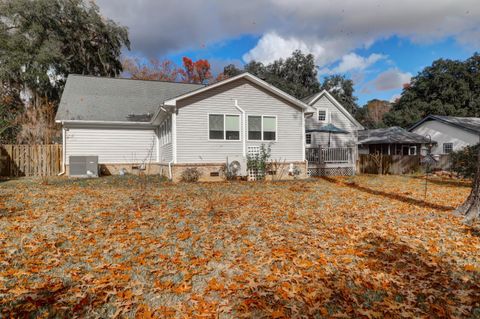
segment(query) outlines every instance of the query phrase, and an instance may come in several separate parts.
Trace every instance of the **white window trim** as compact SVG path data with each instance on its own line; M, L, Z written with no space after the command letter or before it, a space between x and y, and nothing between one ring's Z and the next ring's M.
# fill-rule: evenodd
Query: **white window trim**
M417 155L417 146L409 146L408 153L408 154L413 156ZM412 148L414 150L413 155L411 152Z
M246 134L247 138L247 141L258 142L277 142L278 140L278 119L276 115L267 115L247 114L246 120L247 124L247 130ZM261 139L249 139L248 135L249 129L249 123L248 119L250 116L255 117L261 117ZM264 140L263 121L263 117L274 117L275 119L275 139L273 140Z
M442 154L451 154L453 152L453 148L454 146L452 142L446 142L448 143L443 143L442 146ZM445 146L446 144L450 144L452 147L451 146L451 151L449 153L445 152Z
M234 142L236 142L242 141L242 129L241 131L242 125L242 121L241 116L240 114L222 113L208 113L207 116L207 140L210 141ZM223 132L223 139L211 139L210 136L210 124L209 119L210 115L223 115L224 119ZM239 119L239 139L235 140L230 140L226 139L226 116L237 116Z
M310 133L306 133L305 136L305 144L309 146L311 145L312 139L312 134ZM307 135L310 135L310 143L307 142L307 137L306 139Z
M329 123L329 110L326 108L318 108L317 111L317 121L321 123ZM319 120L319 117L320 111L325 111L325 120Z

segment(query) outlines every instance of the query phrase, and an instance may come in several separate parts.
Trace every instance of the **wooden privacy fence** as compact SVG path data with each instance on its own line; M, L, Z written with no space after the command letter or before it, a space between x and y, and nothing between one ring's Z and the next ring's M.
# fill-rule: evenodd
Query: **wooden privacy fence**
M420 156L418 155L413 156L401 155L386 155L374 156L370 154L359 154L357 165L357 171L361 173L374 174L379 174L380 172L383 174L395 174L397 175L410 173L421 170Z
M27 176L52 176L61 172L62 156L62 145L58 144L51 144L47 145L0 145L0 176L14 177Z

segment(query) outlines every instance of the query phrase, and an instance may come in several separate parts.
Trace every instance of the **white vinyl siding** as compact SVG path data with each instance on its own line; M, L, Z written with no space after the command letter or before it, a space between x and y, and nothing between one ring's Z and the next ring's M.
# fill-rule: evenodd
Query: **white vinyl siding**
M241 130L246 129L246 146L257 146L271 143L271 158L289 161L301 161L303 157L303 149L302 110L245 79L240 80L229 83L191 97L177 103L178 110L177 121L177 163L224 163L227 156L243 156L243 132L240 133L240 140L208 140L209 133L208 114L220 114L239 115ZM248 115L260 115L276 117L276 141L248 140ZM243 123L243 119L241 111L235 107L235 99L238 103L238 106L245 111L247 123Z
M457 151L469 145L476 145L479 141L479 136L469 131L447 124L437 121L431 120L423 123L411 131L423 136L430 136L432 140L437 143L432 148L432 154L437 154L439 155L444 154L443 144L448 143L453 143L453 151Z
M157 162L157 137L154 129L105 128L77 128L67 127L66 136L66 160L68 165L69 160L69 156L75 155L80 156L98 156L101 164Z
M343 130L350 132L347 134L330 134L330 147L336 147L355 146L358 139L357 132L358 128L338 107L324 95L311 106L317 111L313 115L305 119L305 127L307 130L312 129L318 129L328 123L330 123ZM311 147L316 147L321 145L326 146L329 144L329 133L325 132L311 132ZM325 110L326 121L319 121L319 110Z
M172 142L173 138L172 129L172 117L169 115L162 120L158 130L159 136L158 135L159 141L159 163L166 163L170 162L173 158L173 151Z

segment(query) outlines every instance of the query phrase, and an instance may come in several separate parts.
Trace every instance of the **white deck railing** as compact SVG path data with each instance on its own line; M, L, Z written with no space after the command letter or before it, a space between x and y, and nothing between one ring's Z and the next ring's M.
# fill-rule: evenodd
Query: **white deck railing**
M325 148L320 147L318 148L306 148L306 161L314 163L353 163L353 148L349 147L345 147Z

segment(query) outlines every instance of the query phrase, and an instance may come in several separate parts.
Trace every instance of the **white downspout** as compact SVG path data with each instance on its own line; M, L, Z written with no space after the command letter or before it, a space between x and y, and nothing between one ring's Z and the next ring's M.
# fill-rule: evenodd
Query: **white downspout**
M159 126L158 126L155 131L156 137L156 159L157 163L160 163L160 137L159 139L160 131Z
M305 110L302 110L302 155L302 161L306 161L306 151L305 147L306 143L306 139L305 122Z
M65 174L66 172L66 135L65 131L64 122L62 122L62 171L56 176L61 176Z
M246 157L246 113L238 104L238 100L236 99L235 98L234 103L235 107L242 112L242 139L243 153L243 157Z
M172 159L169 163L169 176L170 180L173 180L172 164L177 163L177 128L176 115L177 109L175 105L174 111L173 111L171 116L172 126Z
M171 117L172 115L172 159L175 164L177 161L177 135L176 124L177 126L176 119L176 107L174 111L173 111Z

